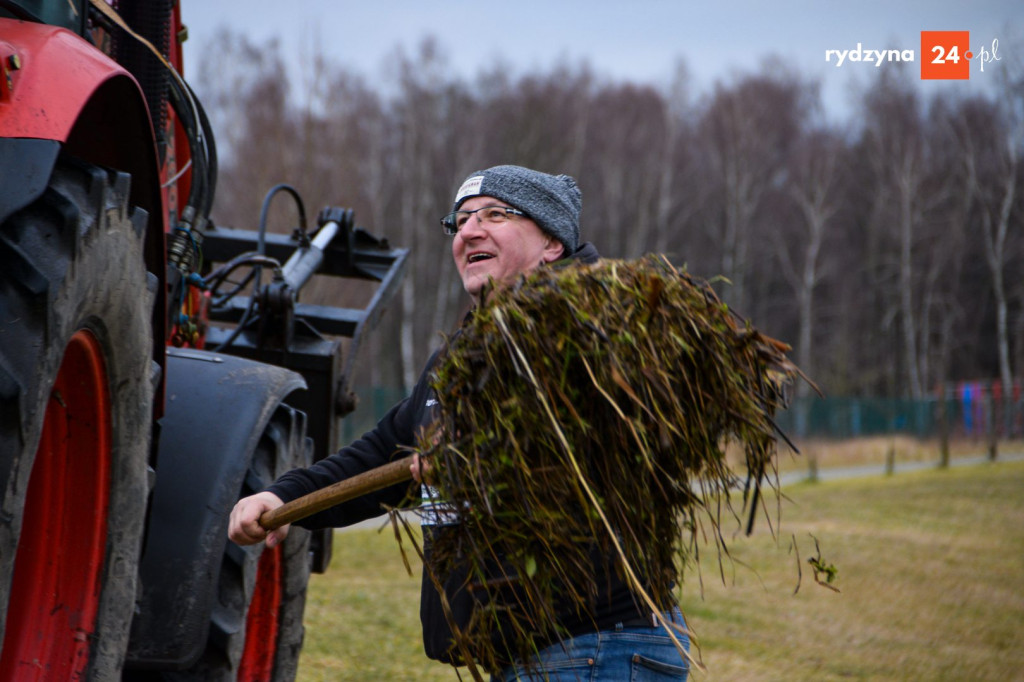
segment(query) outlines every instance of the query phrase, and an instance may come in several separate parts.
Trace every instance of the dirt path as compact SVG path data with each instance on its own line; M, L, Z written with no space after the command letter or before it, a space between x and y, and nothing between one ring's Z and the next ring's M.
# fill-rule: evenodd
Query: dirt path
M838 480L887 474L885 464L872 464L849 467L820 468L817 474L818 481ZM939 468L939 461L895 462L892 473L895 474ZM950 460L950 467L959 467L986 464L990 462L986 454L954 458ZM809 479L809 472L805 470L788 472L779 475L779 481L782 486L805 481ZM996 461L1000 462L1019 461L1024 460L1024 452L1013 452L1011 453L1000 453Z

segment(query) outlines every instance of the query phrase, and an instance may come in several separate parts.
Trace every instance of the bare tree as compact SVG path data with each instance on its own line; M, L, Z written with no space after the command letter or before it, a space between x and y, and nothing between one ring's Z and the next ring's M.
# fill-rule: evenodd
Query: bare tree
M915 295L915 236L922 219L922 187L926 173L924 136L922 132L921 105L916 92L895 76L883 76L876 87L867 93L864 104L864 118L868 123L864 132L865 146L870 157L873 185L878 189L876 206L896 232L895 268L896 272L896 298L907 393L918 400L924 395L918 333L918 322Z
M656 198L660 185L658 174L664 170L664 149L668 143L663 101L659 93L650 87L639 87L628 84L602 87L592 98L590 119L592 132L586 152L587 170L580 179L586 186L589 199L588 212L588 231L599 234L612 255L619 257L636 257L641 255L655 226L655 212Z
M1015 84L1010 75L1005 75L1000 112L1004 122L1002 126L994 126L998 132L1001 128L1003 135L993 135L993 178L982 186L981 220L986 258L991 277L992 289L996 307L996 338L1001 382L1007 391L1011 390L1012 376L1008 319L1009 309L1005 272L1010 255L1008 242L1011 224L1020 220L1013 215L1018 203L1017 193L1021 180L1021 155L1024 149L1024 81Z
M668 253L679 246L677 239L699 210L701 204L700 187L694 176L697 170L693 148L696 144L691 121L694 116L694 109L690 100L690 74L684 62L677 61L672 81L661 105L665 132L664 143L655 152L659 168L657 172L658 188L653 222L655 234L653 242L647 246L658 253Z
M841 206L842 192L841 182L845 149L842 138L827 129L812 130L798 142L789 167L788 195L798 208L800 219L789 225L781 225L773 234L776 255L781 265L781 272L793 291L797 304L798 330L796 338L797 363L807 373L814 375L815 295L824 273L823 262L827 238L836 227L835 217ZM797 387L798 409L803 410L811 386L801 381ZM798 424L798 435L802 435L802 424ZM800 411L798 422L806 416Z
M700 134L704 139L709 171L713 176L720 198L716 237L721 243L721 272L731 283L724 298L734 307L742 311L747 309L748 279L751 263L749 257L756 218L767 193L785 180L783 170L793 142L810 108L806 99L810 93L806 84L777 65L767 64L763 73L742 79L730 89L719 85L700 122ZM764 229L771 229L763 222Z

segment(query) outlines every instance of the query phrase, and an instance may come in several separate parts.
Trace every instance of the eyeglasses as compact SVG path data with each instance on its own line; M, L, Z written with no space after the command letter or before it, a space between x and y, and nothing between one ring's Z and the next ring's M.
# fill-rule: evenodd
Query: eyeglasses
M482 223L490 225L499 225L508 221L511 216L517 216L526 217L525 213L514 208L501 206L488 206L469 211L455 211L444 216L440 221L446 234L450 236L456 235L469 219L472 214L477 214L478 220Z

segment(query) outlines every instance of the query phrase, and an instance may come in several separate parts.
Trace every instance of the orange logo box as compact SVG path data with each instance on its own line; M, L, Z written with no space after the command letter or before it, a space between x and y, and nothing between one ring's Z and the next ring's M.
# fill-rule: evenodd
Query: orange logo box
M969 66L972 55L969 46L969 31L921 31L921 79L947 79L966 80L970 78Z

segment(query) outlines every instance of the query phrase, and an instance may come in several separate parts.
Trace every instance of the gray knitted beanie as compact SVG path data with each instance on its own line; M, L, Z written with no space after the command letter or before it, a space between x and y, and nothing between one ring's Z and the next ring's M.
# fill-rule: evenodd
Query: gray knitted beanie
M514 165L502 165L470 174L458 189L452 211L457 210L466 199L477 196L490 196L505 202L524 212L546 233L554 237L566 247L565 256L570 256L576 251L579 240L579 216L581 209L581 193L574 179L567 175L552 175Z

